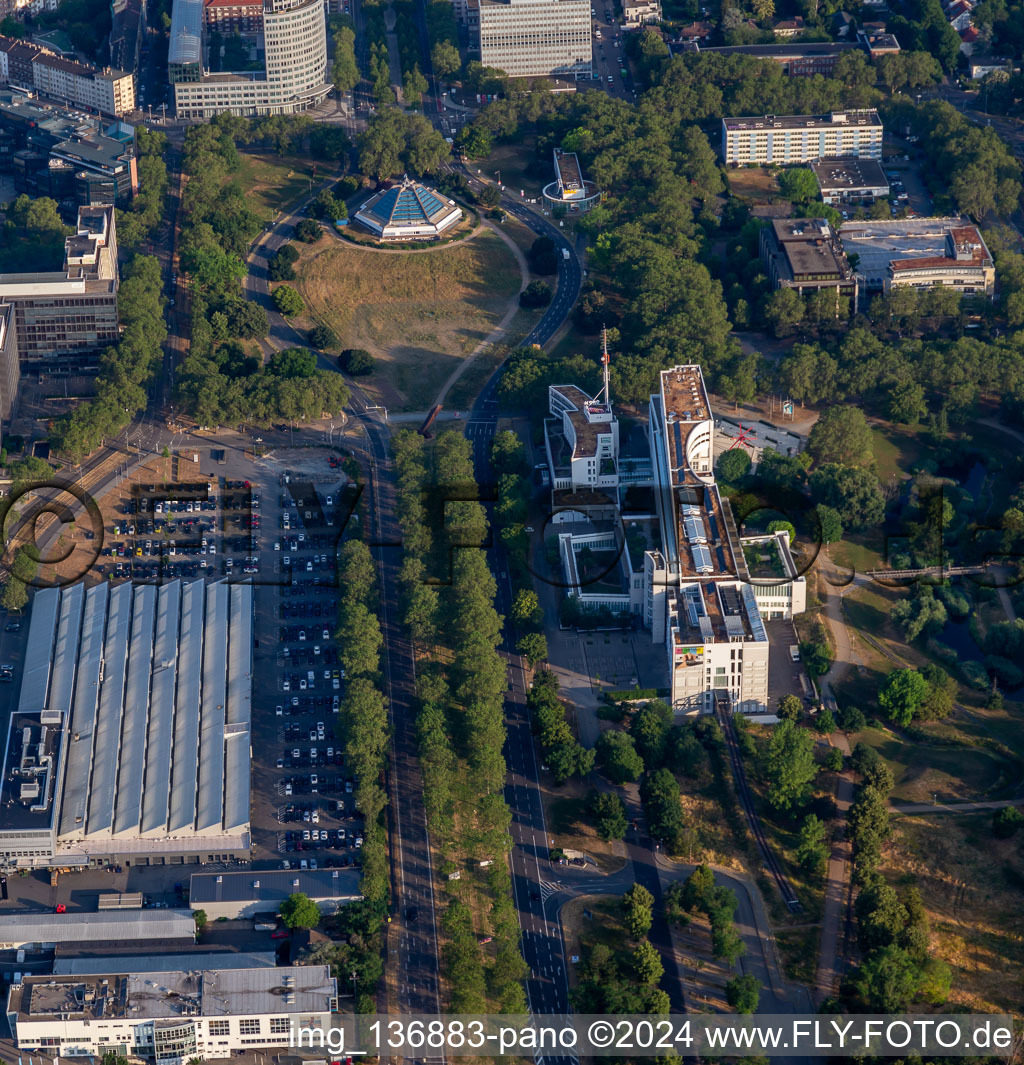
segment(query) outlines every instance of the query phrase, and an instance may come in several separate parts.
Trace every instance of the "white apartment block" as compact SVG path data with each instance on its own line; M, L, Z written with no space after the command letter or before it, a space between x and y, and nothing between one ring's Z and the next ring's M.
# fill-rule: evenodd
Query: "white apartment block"
M329 1028L337 1000L337 986L328 966L314 965L282 968L116 973L95 975L27 976L9 989L6 1013L17 1048L56 1056L100 1058L107 1053L151 1059L159 1065L179 1065L192 1059L228 1058L232 1053L266 1049L288 1050L293 1028Z
M98 67L65 58L37 44L0 36L0 84L32 88L42 94L75 106L90 108L107 115L122 117L134 111L136 106L134 74L124 71Z
M480 61L484 66L499 68L510 77L560 76L587 79L592 78L592 48L590 0L479 0L479 29Z
M883 125L876 109L835 112L820 116L772 116L723 118L722 123L722 154L727 165L769 165L773 166L802 164L827 158L846 157L863 157L880 159L882 154Z
M660 0L623 0L623 14L625 26L629 28L637 27L649 22L660 22L662 18L662 9Z
M98 70L80 63L59 59L50 59L46 61L37 60L33 65L36 90L53 98L69 100L78 105L94 109L108 115L123 116L135 110L135 97L134 76L130 73L107 69Z
M180 119L204 119L225 111L240 115L288 114L307 110L320 104L333 88L327 78L327 56L324 0L264 0L263 37L265 48L265 69L259 72L203 73L193 80L174 80L175 111ZM181 32L176 35L173 19L169 57L169 68L182 68L201 64L200 32L201 12L194 14L189 0L175 0L175 9L182 5Z

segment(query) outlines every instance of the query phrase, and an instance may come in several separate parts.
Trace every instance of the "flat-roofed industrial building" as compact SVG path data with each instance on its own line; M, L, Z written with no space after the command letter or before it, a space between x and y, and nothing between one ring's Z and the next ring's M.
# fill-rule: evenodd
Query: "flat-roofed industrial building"
M869 203L889 196L890 184L879 161L871 158L841 157L812 162L810 166L818 182L823 201L828 204Z
M109 1053L152 1059L162 1065L180 1065L185 1061L230 1057L232 1053L264 1048L286 1049L293 1037L292 1027L330 1027L332 1011L337 1008L337 985L328 965L310 965L280 968L222 969L139 972L114 971L104 974L62 976L29 976L10 986L6 1014L18 1049L38 1049L56 1055L101 1057Z
M359 892L360 875L356 869L323 869L295 871L251 870L217 873L195 873L190 878L189 903L193 910L202 909L210 920L248 918L260 913L277 913L281 903L293 894L300 893L315 901L323 912L330 913L362 897Z
M129 940L134 944L153 942L184 941L195 942L195 920L189 909L140 909L129 911L85 913L0 914L0 949L51 950L58 944L73 944L79 946Z
M75 585L35 593L20 698L9 729L0 794L5 816L0 831L0 858L5 864L25 867L192 863L249 857L250 747L252 655L252 587L240 584L171 581L164 585Z

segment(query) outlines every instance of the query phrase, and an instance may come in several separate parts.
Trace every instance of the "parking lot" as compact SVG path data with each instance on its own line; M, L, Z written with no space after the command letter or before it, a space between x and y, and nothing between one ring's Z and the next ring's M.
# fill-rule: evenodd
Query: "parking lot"
M350 505L340 471L321 477L320 482L286 483L277 463L259 464L252 476L263 476L262 525L253 537L263 550L255 555L259 572L256 584L256 646L253 709L253 858L258 861L274 860L285 869L358 866L363 822L354 805L354 779L347 770L336 728L339 707L345 692L345 678L334 641L337 614L336 555ZM339 460L332 455L329 460L333 470Z

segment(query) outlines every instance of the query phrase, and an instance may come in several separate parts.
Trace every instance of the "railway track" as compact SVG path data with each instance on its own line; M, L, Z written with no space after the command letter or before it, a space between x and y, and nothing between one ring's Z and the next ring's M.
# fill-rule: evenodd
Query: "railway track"
M737 794L760 852L764 867L774 881L790 913L802 912L802 906L791 884L785 876L777 859L770 847L755 808L740 755L730 711L719 702L716 706L716 715L726 738Z

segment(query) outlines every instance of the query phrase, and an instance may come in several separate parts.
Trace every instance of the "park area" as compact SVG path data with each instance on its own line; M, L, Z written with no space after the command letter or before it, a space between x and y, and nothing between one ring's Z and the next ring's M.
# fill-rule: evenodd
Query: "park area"
M342 348L364 348L376 357L376 371L359 383L393 410L427 410L446 380L502 320L507 311L515 309L522 276L511 250L494 234L484 230L466 242L441 249L408 252L363 250L332 240L305 250L297 266L298 286L312 320L332 328Z
M272 221L279 212L294 205L304 194L309 194L322 177L314 179L310 161L301 157L239 153L239 167L232 172L229 182L240 189L250 207L264 223Z

